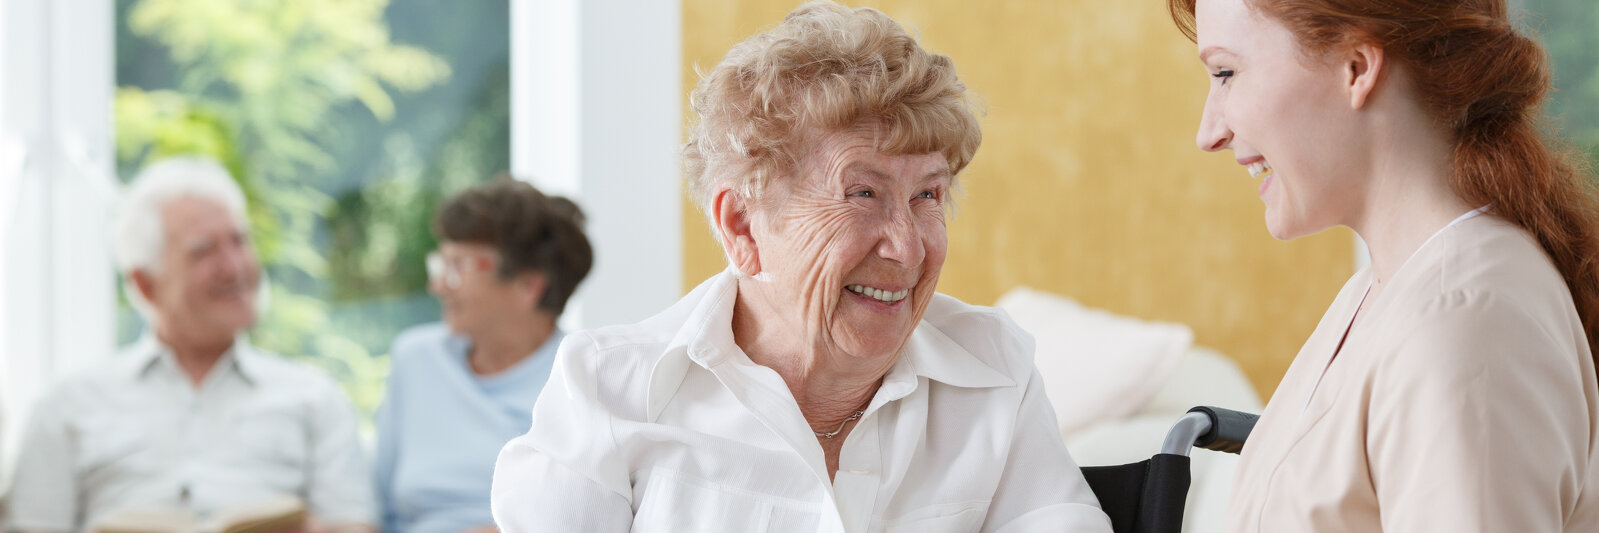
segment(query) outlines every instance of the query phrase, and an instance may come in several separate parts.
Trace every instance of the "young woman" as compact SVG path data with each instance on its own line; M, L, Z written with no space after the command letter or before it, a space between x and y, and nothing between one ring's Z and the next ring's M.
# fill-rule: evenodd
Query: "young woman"
M1354 229L1369 245L1372 263L1351 278L1292 364L1246 445L1227 519L1230 531L1599 531L1599 388L1591 346L1599 326L1599 223L1591 182L1538 128L1538 105L1550 86L1542 48L1512 27L1504 0L1170 0L1175 20L1197 42L1200 60L1213 78L1197 140L1205 151L1230 150L1259 182L1269 231L1284 240L1342 225Z

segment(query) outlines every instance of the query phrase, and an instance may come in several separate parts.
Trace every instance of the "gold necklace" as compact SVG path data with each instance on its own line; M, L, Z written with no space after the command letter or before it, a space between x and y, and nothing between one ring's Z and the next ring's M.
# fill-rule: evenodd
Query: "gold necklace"
M849 422L854 421L862 417L865 412L862 410L857 410L843 421L841 423L839 427L832 432L825 433L813 431L813 434L817 437L828 439L832 439L840 433Z

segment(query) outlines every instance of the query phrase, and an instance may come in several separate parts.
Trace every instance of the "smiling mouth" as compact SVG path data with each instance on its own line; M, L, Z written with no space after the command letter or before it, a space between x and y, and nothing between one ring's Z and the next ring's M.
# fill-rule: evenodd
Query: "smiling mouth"
M845 288L850 291L885 303L892 304L904 299L909 295L911 289L906 289L893 292L861 285L849 285Z
M1272 174L1273 170L1269 163L1268 163L1263 160L1248 164L1247 168L1252 178L1259 180L1267 178Z

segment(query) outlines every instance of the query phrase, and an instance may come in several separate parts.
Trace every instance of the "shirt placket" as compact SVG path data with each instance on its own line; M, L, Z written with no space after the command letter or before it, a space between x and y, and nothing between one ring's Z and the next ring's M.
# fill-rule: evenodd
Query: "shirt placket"
M146 428L155 446L149 459L157 461L160 481L152 484L152 488L159 487L161 500L174 503L182 508L194 511L202 508L198 505L204 491L194 485L203 473L197 460L205 453L204 414L204 402L201 394L174 361L165 358L146 384L154 398L162 398L151 414L151 422Z
M879 429L881 416L866 415L849 434L840 452L839 469L835 474L832 486L836 505L841 519L847 531L862 532L867 530L876 505L883 474L883 460Z
M206 508L206 500L210 495L199 485L202 478L207 445L216 446L221 443L212 441L221 435L208 434L206 420L208 413L205 400L208 383L204 380L199 388L187 382L180 388L182 401L182 418L179 422L181 429L179 433L181 454L178 459L180 467L176 469L179 473L180 497L186 507L195 510Z
M232 420L233 412L226 403L233 377L227 360L222 360L199 385L182 387L186 394L181 447L185 451L181 459L182 489L188 491L187 505L196 511L217 509L229 500L229 494L221 494L225 487L217 485L215 476L225 472L239 476L241 467L228 465L226 458L239 443Z

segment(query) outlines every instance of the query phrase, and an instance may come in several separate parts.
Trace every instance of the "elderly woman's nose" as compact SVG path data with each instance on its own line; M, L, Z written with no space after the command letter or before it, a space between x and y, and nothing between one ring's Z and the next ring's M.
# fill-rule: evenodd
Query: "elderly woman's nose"
M1207 102L1202 115L1196 138L1196 143L1200 149L1209 152L1218 151L1227 147L1230 143L1233 135L1217 105Z
M900 264L908 266L920 264L925 257L925 249L921 233L916 225L906 213L891 218L885 229L884 235L878 247L878 253L881 257Z

